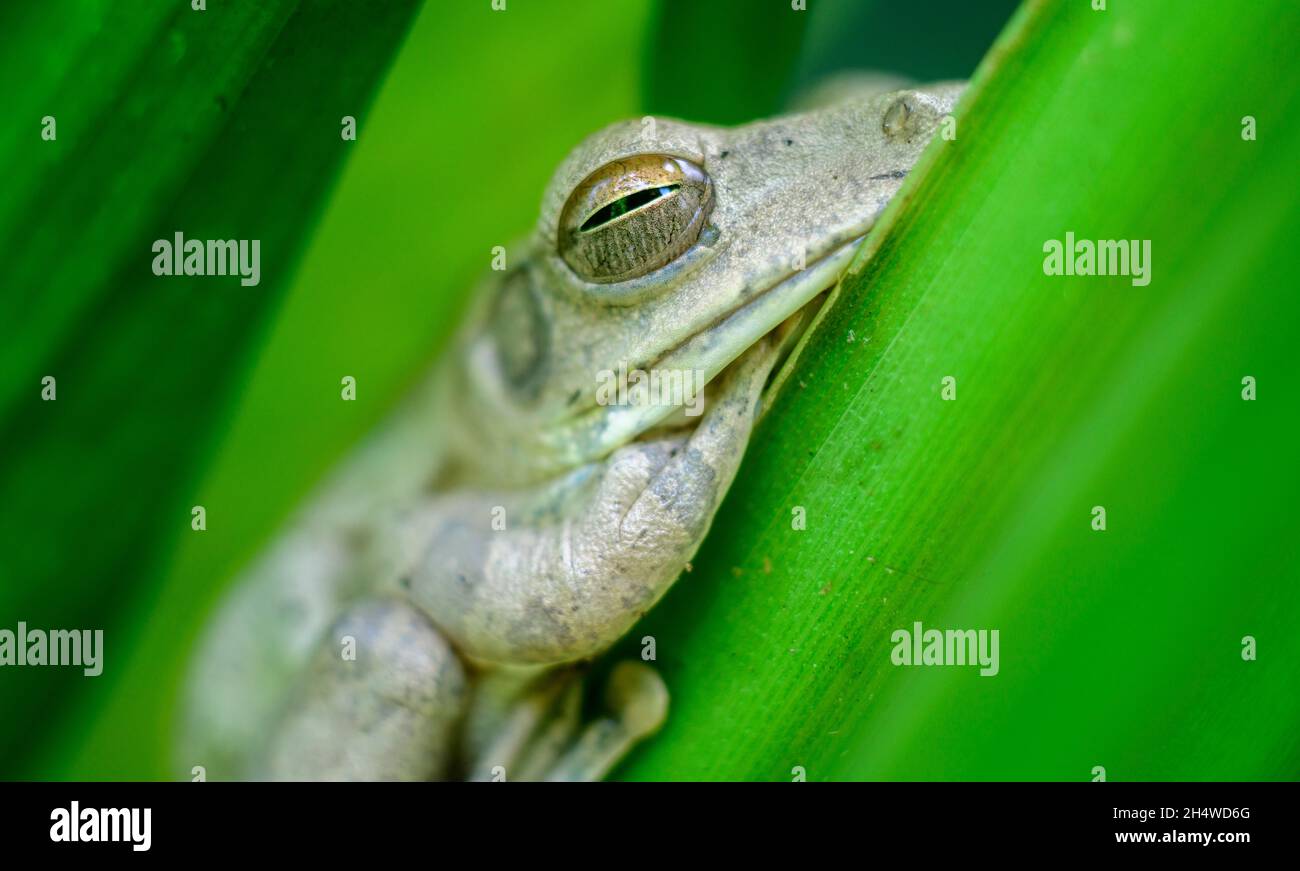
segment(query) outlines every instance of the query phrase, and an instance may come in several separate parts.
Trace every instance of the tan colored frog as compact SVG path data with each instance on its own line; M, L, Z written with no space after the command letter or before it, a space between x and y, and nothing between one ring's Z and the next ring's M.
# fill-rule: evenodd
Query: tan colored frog
M536 233L515 265L487 285L446 360L408 403L329 480L233 592L203 641L189 681L179 762L184 772L203 765L211 778L372 779L598 779L667 716L667 691L651 667L639 662L616 665L607 687L608 713L580 723L581 668L617 640L662 597L700 545L740 463L767 386L815 300L835 282L961 92L956 84L852 96L812 111L727 129L654 118L616 124L588 138L563 161L546 192Z

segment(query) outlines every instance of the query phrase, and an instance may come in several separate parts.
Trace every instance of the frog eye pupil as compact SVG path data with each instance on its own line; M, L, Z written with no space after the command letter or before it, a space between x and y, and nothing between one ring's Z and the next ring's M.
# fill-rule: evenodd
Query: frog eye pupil
M679 183L664 186L648 188L631 194L605 206L594 213L580 227L580 232L589 232L636 209L668 196L680 188Z
M713 184L701 166L687 159L671 155L649 153L628 155L597 168L573 188L560 213L555 237L556 251L577 278L595 284L615 284L648 275L688 252L697 242L713 207Z

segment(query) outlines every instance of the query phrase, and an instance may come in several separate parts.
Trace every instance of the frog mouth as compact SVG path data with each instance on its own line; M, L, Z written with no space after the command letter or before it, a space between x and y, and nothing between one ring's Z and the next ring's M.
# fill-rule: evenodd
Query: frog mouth
M778 330L778 362L766 392L783 381L791 353L812 320L812 316L847 268L866 234L860 235L830 250L800 270L787 274L753 297L694 334L643 369L693 374L696 384L710 385L747 350ZM612 446L649 436L663 428L688 425L698 420L702 405L687 405L626 405L605 407L601 441Z

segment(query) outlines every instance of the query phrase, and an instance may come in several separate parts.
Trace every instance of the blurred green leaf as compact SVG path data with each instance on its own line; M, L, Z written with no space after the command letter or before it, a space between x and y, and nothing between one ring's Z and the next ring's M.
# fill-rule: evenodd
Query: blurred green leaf
M687 0L662 0L645 58L644 107L645 112L716 124L738 124L775 113L787 99L793 70L810 15L792 8L789 0L713 0L704 4Z
M811 17L804 48L796 71L797 90L816 85L826 77L842 70L869 69L902 75L920 82L967 79L1018 5L1018 0L906 0L819 0L808 9Z
M185 3L60 2L7 4L0 13L7 46L0 58L0 91L19 101L0 139L0 160L12 180L0 192L0 257L6 265L5 326L0 348L0 503L6 506L0 549L6 555L0 614L36 627L101 627L106 629L106 659L126 653L114 631L157 565L163 548L189 526L189 506L181 502L248 358L248 349L280 296L335 173L353 144L340 138L341 117L352 114L364 130L366 106L414 15L417 0L336 0L218 4L201 13ZM25 728L31 721L53 723L61 704L87 683L73 670L6 669L4 693L9 709L26 713L0 723L0 777L20 771L45 733ZM157 278L151 272L153 241L181 231L190 239L260 239L262 283L244 288L237 278ZM57 378L57 402L40 401L41 378ZM41 118L56 118L57 140L41 139Z
M1234 6L1231 27L1192 3L1139 3L1028 3L990 52L959 109L956 141L936 141L876 230L760 431L694 568L634 633L653 636L674 704L667 727L621 773L624 778L789 778L802 765L810 778L1089 778L1098 764L1114 779L1288 778L1300 770L1300 602L1294 440L1300 418L1293 343L1297 334L1295 156L1300 149L1300 75L1292 58L1300 8L1286 1ZM999 629L1001 673L986 679L970 668L895 668L890 634L917 621L929 628ZM1152 281L1135 287L1127 277L1054 277L1043 274L1044 243L1071 232L1081 239L1151 239ZM1242 638L1258 639L1259 661L1242 660ZM1259 400L1242 401L1244 376L1258 379ZM807 531L790 528L794 506L807 509ZM1092 530L1092 508L1108 510L1107 530ZM1242 138L1245 115L1258 121L1258 141ZM946 376L956 378L956 401L939 396Z

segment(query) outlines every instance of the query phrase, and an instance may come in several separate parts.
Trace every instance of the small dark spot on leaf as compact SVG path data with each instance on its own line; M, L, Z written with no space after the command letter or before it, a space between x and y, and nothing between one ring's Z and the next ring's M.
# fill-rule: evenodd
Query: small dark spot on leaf
M786 146L791 146L794 144L792 139L785 139L784 142Z
M730 153L730 150L722 150L719 155L719 159L723 159L727 158Z

